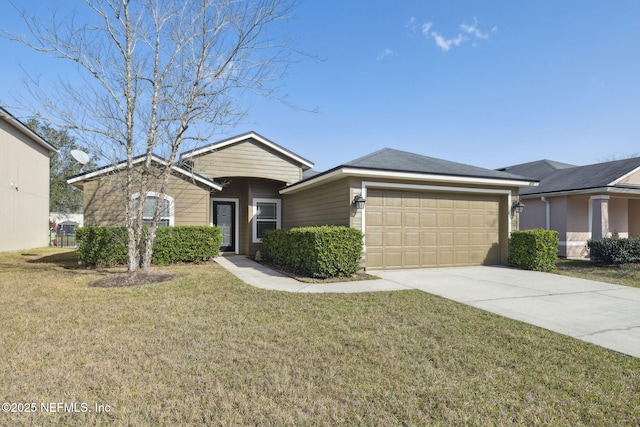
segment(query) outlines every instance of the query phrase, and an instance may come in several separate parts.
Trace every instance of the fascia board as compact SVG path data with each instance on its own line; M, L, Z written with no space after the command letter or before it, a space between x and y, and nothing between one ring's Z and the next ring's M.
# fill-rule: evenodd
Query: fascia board
M606 193L611 194L634 195L640 195L640 188L607 187L595 187L593 188L576 190L552 192L524 194L519 196L523 199L530 199L543 197L571 196L572 195L589 195Z
M8 112L2 108L0 108L0 118L4 119L7 122L12 126L17 129L30 138L35 142L50 151L58 153L60 151L45 140L39 135L33 131L19 120L14 117Z
M640 165L629 172L625 174L608 184L608 186L613 186L617 185L621 181L632 175L637 172L640 171Z
M67 184L73 184L103 175L112 172L121 170L126 167L126 162L120 162L120 163L75 177L67 180ZM215 190L220 191L222 190L222 186L213 181L211 181L205 178L192 173L175 165L171 166L172 171L176 172L184 176L197 181ZM167 161L154 155L150 158L155 162L165 166L167 165ZM145 157L143 156L133 160L132 164L135 165L144 161Z
M335 170L324 175L320 175L317 179L313 178L299 185L295 184L289 187L280 190L280 194L289 194L330 181L337 179L343 176L352 176L364 178L374 178L395 179L417 181L426 181L441 182L463 184L486 185L516 187L530 187L537 186L539 182L488 178L484 178L430 174L425 174L406 172L386 171L366 169L352 168L345 167Z

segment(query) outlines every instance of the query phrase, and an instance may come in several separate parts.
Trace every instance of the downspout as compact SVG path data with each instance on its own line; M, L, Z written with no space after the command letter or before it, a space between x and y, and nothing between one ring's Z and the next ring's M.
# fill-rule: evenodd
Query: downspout
M541 199L542 202L545 203L545 215L546 213L545 220L545 228L546 230L550 230L550 202L545 198L547 197L542 196Z

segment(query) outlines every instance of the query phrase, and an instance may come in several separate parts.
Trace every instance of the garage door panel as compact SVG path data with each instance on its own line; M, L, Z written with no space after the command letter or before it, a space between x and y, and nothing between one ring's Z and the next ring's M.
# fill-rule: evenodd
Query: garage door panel
M457 231L455 234L455 243L456 247L469 246L470 244L470 233Z
M380 251L367 248L366 259L367 266L371 268L385 268L383 261L383 253Z
M384 254L384 268L403 268L402 261L402 251L386 251Z
M397 211L388 211L384 213L384 226L389 227L401 227L402 225L402 216L401 212Z
M402 266L406 268L406 267L410 267L417 268L421 266L421 261L420 252L418 251L405 251L404 254L403 264Z
M373 206L371 210L367 212L366 223L367 221L367 226L375 227L382 226L383 224L383 212L381 211L373 211Z
M412 208L419 208L421 203L421 199L419 195L415 195L407 193L406 192L404 196L403 194L402 203L403 207Z
M460 214L456 213L454 219L454 226L457 227L463 227L468 228L470 225L470 218L468 214Z
M454 253L455 255L455 264L458 265L467 265L470 263L471 257L471 251L465 250L458 250Z
M367 265L372 268L393 268L493 264L500 262L499 232L499 197L491 195L431 193L391 190L380 190L370 189L367 195L366 224Z
M442 249L438 251L437 256L438 262L438 266L454 266L454 252L452 251Z
M423 248L426 247L436 247L437 245L437 232L433 231L424 231L420 233L420 244Z
M437 245L441 247L442 246L449 246L453 245L454 241L454 233L452 232L446 232L440 231L442 232L438 232L438 234Z
M403 212L403 218L402 223L403 227L419 227L420 225L420 213L416 211L414 212Z
M439 212L438 215L437 224L438 222L438 227L452 227L454 224L454 218L453 213L447 212Z
M438 206L438 199L434 196L436 195L425 194L421 194L420 199L420 207L424 209L436 209Z
M384 246L384 242L383 239L384 235L381 230L378 230L374 231L370 229L370 231L366 233L366 241L369 246L373 248L374 247L380 247Z
M437 213L435 212L424 212L420 213L420 226L424 228L425 227L433 227L433 228L437 227Z
M402 234L401 230L397 230L391 231L384 231L384 243L386 247L402 247Z
M403 245L405 248L408 247L420 247L420 233L417 231L405 231L403 234Z

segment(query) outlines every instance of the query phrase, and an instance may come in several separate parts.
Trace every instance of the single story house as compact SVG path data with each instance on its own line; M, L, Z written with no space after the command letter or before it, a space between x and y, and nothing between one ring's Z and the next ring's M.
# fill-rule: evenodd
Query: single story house
M538 186L521 188L520 197L526 207L520 216L520 229L542 228L558 230L560 239L559 255L569 257L587 257L587 239L608 237L615 233L620 237L640 237L640 157L632 158L580 166L546 160L541 160L498 169L502 171L530 177L540 181Z
M49 242L49 226L48 222L49 206L49 191L50 155L58 149L32 130L2 107L0 107L0 176L0 245L0 252L21 250L48 246Z
M364 232L364 255L367 268L401 268L490 264L506 264L509 232L518 227L518 216L514 215L512 206L518 196L519 188L537 185L536 180L508 173L433 158L391 149L384 149L320 173L314 171L312 162L254 132L250 132L183 153L173 169L172 183L166 198L166 225L216 225L223 231L223 252L252 255L260 248L264 230L328 224L358 228ZM118 175L122 163L71 177L68 182L84 190L84 225L115 225L124 223L124 202ZM167 164L157 157L158 164Z

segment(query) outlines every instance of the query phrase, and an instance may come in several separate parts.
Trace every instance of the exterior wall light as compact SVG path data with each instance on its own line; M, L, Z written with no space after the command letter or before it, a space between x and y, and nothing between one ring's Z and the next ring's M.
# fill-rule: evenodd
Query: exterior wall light
M354 197L353 202L356 208L356 210L360 210L364 209L366 200L360 195L359 194Z
M520 201L514 201L511 208L513 213L521 214L523 211L525 207L525 204Z

